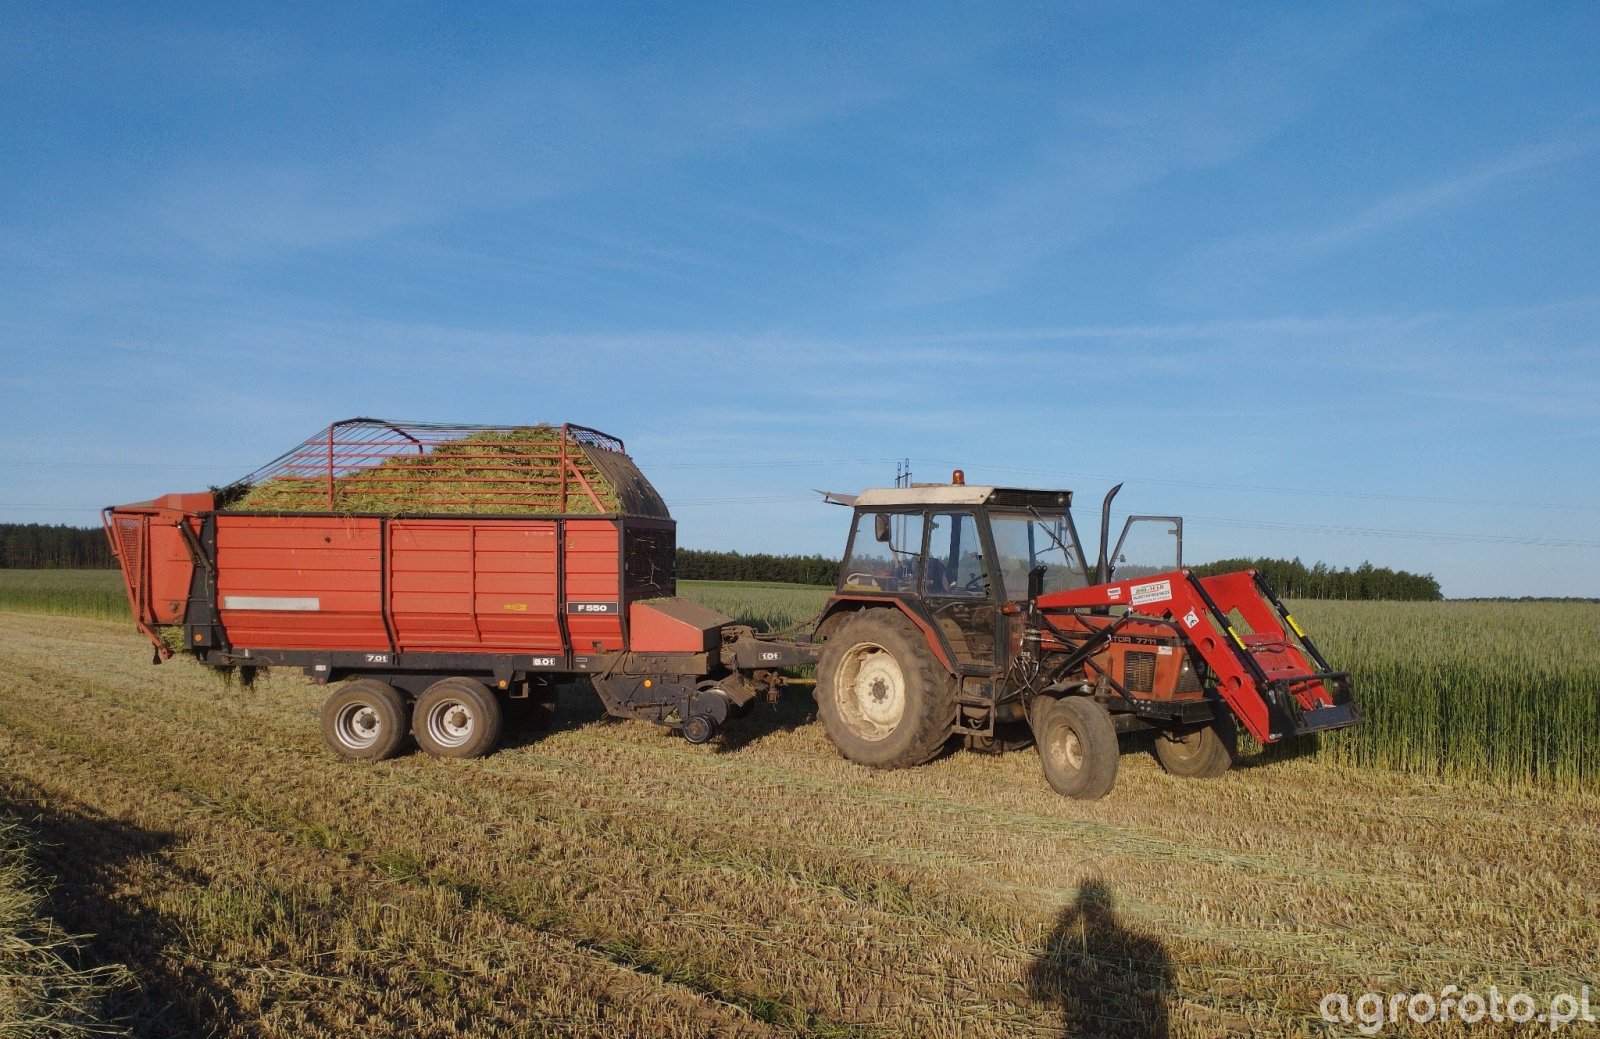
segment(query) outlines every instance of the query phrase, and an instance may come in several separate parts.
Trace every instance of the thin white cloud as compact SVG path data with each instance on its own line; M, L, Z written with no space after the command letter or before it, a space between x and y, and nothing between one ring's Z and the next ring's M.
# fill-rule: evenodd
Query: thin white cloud
M1248 254L1268 255L1276 262L1295 261L1341 249L1405 225L1446 212L1496 188L1513 183L1539 171L1592 155L1600 145L1600 136L1585 132L1526 145L1466 170L1449 174L1432 182L1392 192L1323 227L1252 234L1225 242L1208 251L1212 259L1225 255L1235 259Z

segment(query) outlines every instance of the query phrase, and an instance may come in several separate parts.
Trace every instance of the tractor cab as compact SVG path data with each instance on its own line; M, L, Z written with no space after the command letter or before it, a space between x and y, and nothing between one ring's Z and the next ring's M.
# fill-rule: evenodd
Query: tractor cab
M1131 576L1168 571L1182 565L1180 517L1133 516L1128 519L1112 552L1102 537L1097 560L1086 555L1071 514L1071 491L966 485L958 469L952 483L867 490L849 500L855 513L834 600L895 599L931 628L954 671L975 676L1005 670L1010 661L1008 627L1032 598L1106 582L1112 574Z
M929 762L955 736L974 749L999 752L1035 743L1050 786L1069 797L1094 798L1109 792L1116 778L1119 733L1152 730L1156 755L1170 774L1200 778L1221 774L1235 761L1237 720L1260 742L1357 723L1348 673L1333 671L1258 573L1251 571L1202 578L1182 567L1182 520L1171 516L1131 516L1112 547L1109 520L1114 487L1102 502L1100 537L1092 566L1072 519L1070 492L966 485L959 470L950 483L877 489L827 499L854 507L854 518L836 589L811 636L818 643L816 695L823 727L844 758L875 768L899 768Z

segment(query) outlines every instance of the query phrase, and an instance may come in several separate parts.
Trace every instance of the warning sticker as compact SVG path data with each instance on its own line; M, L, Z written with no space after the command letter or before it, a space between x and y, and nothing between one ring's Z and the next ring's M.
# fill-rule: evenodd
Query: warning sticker
M1113 600L1121 598L1122 592L1122 588L1113 586L1107 589L1107 598Z
M1169 600L1172 596L1171 580L1164 580L1146 584L1130 586L1130 599L1134 606Z
M1197 614L1193 609L1184 614L1183 621L1186 627L1191 628L1197 626L1199 622L1199 618Z

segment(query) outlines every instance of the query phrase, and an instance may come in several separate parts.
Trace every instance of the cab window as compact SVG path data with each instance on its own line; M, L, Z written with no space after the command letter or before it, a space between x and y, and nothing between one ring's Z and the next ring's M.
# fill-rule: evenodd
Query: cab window
M969 513L934 513L930 519L928 555L924 579L924 595L936 597L959 597L988 598L991 593L991 583L975 516Z
M1029 571L1040 566L1045 567L1043 589L1045 594L1085 586L1087 579L1076 558L1078 553L1067 526L1061 517L1034 514L1029 516L991 515L991 530L1006 600L1019 602L1026 599Z
M841 569L841 590L860 591L911 591L915 588L923 536L923 517L919 514L901 514L874 512L859 512L856 517L850 552Z

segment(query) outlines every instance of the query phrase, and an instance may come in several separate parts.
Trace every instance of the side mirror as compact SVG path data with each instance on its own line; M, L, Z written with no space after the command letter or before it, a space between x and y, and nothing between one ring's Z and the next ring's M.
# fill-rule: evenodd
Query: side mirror
M888 543L891 539L891 525L890 516L885 513L875 513L874 518L874 535L877 542Z

